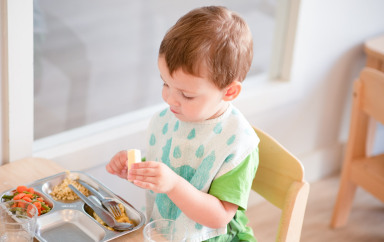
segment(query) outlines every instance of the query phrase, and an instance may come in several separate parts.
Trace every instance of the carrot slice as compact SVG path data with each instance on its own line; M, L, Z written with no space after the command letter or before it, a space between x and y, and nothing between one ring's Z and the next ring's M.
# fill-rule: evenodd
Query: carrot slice
M32 198L34 195L30 193L27 193L23 196L26 197Z
M14 196L13 200L18 200L22 199L25 195L25 193L21 193L17 194L16 196Z
M29 217L33 217L33 212L30 211L33 210L33 206L32 205L28 205L27 210L27 214Z
M35 202L33 203L38 209L41 208L41 203L39 202Z
M25 197L21 198L27 202L32 202L32 199L30 197L24 196Z
M19 202L18 201L18 206L16 207L25 208L25 203Z
M27 188L27 191L31 193L32 194L34 194L34 188L30 187L32 188Z
M17 192L21 193L25 191L27 191L28 188L25 186L18 186L16 189Z

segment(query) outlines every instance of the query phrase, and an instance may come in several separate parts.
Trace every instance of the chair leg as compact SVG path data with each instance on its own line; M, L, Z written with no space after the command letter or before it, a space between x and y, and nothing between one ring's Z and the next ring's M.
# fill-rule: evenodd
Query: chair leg
M343 173L340 182L340 186L337 198L333 212L331 223L331 228L336 228L341 227L345 225L348 219L349 215L352 205L357 186L348 179L348 175ZM348 172L343 172L346 173Z

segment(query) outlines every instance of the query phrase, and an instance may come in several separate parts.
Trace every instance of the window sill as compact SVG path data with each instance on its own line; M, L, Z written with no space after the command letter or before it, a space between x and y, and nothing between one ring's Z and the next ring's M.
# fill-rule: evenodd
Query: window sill
M270 80L265 73L265 75L260 75L247 80L244 82L242 92L238 98L234 101L234 105L241 110L245 117L249 117L267 112L281 106L292 102L300 98L301 96L299 89L295 88L294 82L292 81Z
M144 137L146 128L153 113L166 107L166 103L126 115L119 116L104 121L41 139L34 142L34 152L33 156L47 158L55 161L64 167L71 170L81 170L100 165L108 161L118 150L130 147L134 147L145 151ZM274 81L267 78L267 75L259 75L248 79L244 82L242 93L233 103L247 118L259 115L296 100L301 96L294 87L293 82Z

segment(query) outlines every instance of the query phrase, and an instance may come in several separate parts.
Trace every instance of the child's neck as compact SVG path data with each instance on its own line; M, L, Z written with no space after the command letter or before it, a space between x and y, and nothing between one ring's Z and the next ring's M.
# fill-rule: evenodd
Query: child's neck
M224 102L218 111L207 120L218 118L216 117L218 117L225 113L225 112L228 108L230 104L230 102L224 101L222 102Z

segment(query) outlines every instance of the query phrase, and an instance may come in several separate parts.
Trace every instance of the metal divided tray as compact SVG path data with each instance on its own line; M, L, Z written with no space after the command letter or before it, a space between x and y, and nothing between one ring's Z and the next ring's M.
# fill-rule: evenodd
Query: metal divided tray
M56 201L49 195L54 187L62 182L66 177L68 173L64 172L45 178L41 179L29 184L20 184L29 187L33 187L36 193L42 196L48 205L52 207L52 210L45 214L40 215L37 220L37 229L36 238L40 241L80 241L84 242L93 241L109 241L138 229L145 224L145 218L144 214L136 209L130 204L120 197L116 195L110 190L91 176L81 171L71 171L70 173L79 176L79 179L87 183L96 189L103 195L114 199L125 206L126 213L129 218L134 221L136 226L130 230L124 231L111 231L96 221L91 214L92 209L80 199L70 202ZM4 194L11 195L15 188L0 194L0 199Z

